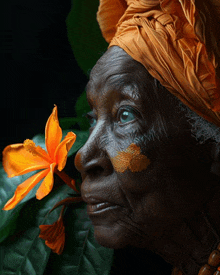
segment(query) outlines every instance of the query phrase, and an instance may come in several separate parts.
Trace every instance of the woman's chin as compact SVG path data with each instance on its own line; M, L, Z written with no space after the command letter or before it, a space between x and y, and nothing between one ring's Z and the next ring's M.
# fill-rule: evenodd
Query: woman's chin
M125 228L118 224L115 224L110 226L102 225L95 225L94 228L94 234L95 238L99 244L105 247L111 248L114 249L119 249L124 248L128 246L145 247L143 240L139 239L141 238L135 234L135 233L125 229Z
M125 247L130 244L130 240L131 236L129 236L121 226L117 224L115 224L110 226L104 225L95 225L94 228L94 234L95 238L99 244L105 247L111 248L114 249L120 249Z

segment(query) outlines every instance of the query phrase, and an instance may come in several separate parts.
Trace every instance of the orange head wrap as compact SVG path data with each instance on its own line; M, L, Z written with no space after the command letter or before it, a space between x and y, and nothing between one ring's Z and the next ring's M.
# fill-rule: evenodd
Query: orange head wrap
M215 26L214 19L220 21L220 0L199 0L195 5L195 0L101 0L97 17L103 35L110 46L118 46L124 50L133 58L143 64L152 76L160 81L163 86L199 115L220 127L220 82L217 76L217 68L220 57L218 49L218 40L220 26Z

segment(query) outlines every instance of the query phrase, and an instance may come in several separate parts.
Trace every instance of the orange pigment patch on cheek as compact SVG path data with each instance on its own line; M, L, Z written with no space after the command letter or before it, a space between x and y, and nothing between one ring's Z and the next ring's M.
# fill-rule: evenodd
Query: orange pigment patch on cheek
M119 152L115 157L111 159L112 161L113 166L116 171L119 172L125 172L125 171L129 166L130 160L131 162L132 155L130 153L124 152Z
M129 167L128 168L133 172L138 172L142 171L146 169L150 163L150 160L146 157L148 156L143 155L139 154L141 155L133 156L129 164Z
M150 160L145 155L141 154L140 146L139 148L136 144L132 143L125 151L120 152L114 157L111 160L115 170L118 172L125 172L125 170L130 169L132 173L133 172L138 172L142 171L146 169L150 163Z

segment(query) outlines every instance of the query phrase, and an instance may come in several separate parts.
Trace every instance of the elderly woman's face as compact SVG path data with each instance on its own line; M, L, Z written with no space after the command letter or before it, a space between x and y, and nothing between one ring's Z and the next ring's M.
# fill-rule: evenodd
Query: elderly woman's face
M168 91L156 92L154 82L148 75L146 71L141 65L134 61L121 50L113 47L108 52L97 64L91 74L87 90L87 96L92 110L89 114L91 125L90 136L87 142L76 155L75 163L77 168L82 174L83 182L81 187L82 197L88 205L88 214L94 226L96 239L104 246L119 248L129 245L152 248L156 240L161 240L176 230L183 219L188 219L200 208L206 197L206 193L210 175L208 165L197 161L201 155L195 140L191 137L190 130L182 112L176 108L173 101L166 99Z

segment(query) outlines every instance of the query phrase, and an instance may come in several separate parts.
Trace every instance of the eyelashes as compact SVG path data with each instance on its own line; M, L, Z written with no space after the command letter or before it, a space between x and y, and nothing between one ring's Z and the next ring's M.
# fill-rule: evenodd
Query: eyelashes
M121 106L123 107L119 108L116 116L116 121L120 126L128 124L138 118L138 116L140 116L137 110L136 110L130 106ZM93 111L89 111L85 116L88 120L91 128L92 128L96 125L97 121L97 117Z
M85 116L88 120L91 128L95 126L97 122L97 121L96 117L93 111L91 111L87 113L86 114Z

